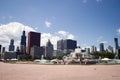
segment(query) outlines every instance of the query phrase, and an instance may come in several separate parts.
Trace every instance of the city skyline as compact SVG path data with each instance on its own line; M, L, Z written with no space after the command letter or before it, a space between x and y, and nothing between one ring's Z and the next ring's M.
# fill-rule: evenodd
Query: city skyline
M19 47L20 43L20 37L22 33L23 30L25 29L27 35L29 31L36 31L42 33L41 36L41 45L45 45L49 38L56 49L56 47L57 41L61 39L72 39L77 40L78 45L82 47L90 47L94 44L99 49L99 45L102 41L105 45L106 46L110 45L114 47L115 47L114 41L114 37L118 37L119 39L120 33L120 15L119 17L120 11L120 4L119 6L120 1L118 0L73 0L64 0L60 1L52 0L51 1L47 0L24 0L15 0L9 1L5 0L1 0L0 3L0 8L1 12L0 17L0 30L1 28L0 37L0 42L3 46L4 47L8 47L10 38L15 40L14 45Z

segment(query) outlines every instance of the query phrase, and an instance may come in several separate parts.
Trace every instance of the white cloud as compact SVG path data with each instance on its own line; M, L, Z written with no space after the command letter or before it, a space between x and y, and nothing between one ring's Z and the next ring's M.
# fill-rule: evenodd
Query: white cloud
M101 41L100 43L108 44L107 43L109 42L105 41Z
M45 21L46 28L47 26L48 28L51 27L52 23L48 21Z
M48 41L49 38L52 44L53 44L55 49L58 47L56 47L57 45L57 41L61 39L59 36L50 34L51 33L42 33L41 38L41 46L46 46L46 44Z
M117 33L120 34L120 27L118 30L117 28Z
M102 2L102 0L95 0L98 2Z
M25 28L26 34L27 37L29 31L35 31L35 29L34 29L29 26L24 25L18 22L10 22L10 23L2 25L0 25L0 31L1 29L0 34L0 43L2 46L7 48L8 51L8 47L10 43L10 39L14 39L14 43L16 47L20 45L21 36L22 34L22 32ZM74 38L74 35L68 32L64 31L58 31L57 34L53 33L54 34L48 33L42 33L41 36L41 46L45 46L47 41L48 41L49 38L52 44L53 44L55 49L57 48L57 41L61 39L63 39L63 35L64 37L64 39L69 39L67 38L72 39ZM64 36L65 34L66 36Z
M70 34L67 36L67 39L74 39L74 35Z
M42 33L41 38L41 46L46 46L46 44L48 40L49 38L52 44L53 44L55 49L57 48L57 41L64 38L65 39L74 39L74 35L70 34L69 32L63 31L58 31L57 34L53 33L55 34L47 33ZM62 35L62 36L61 37L61 35Z
M42 33L41 36L41 45L44 46L45 46L47 41L49 40L47 39L49 39L53 36L49 33Z
M82 0L82 3L87 3L88 1L90 1L90 0ZM95 0L96 2L102 2L103 0ZM92 1L92 0L91 0Z
M28 26L26 26L20 23L16 22L10 22L10 23L2 25L0 25L0 31L1 29L0 34L0 44L3 44L1 45L7 48L8 48L10 40L10 39L14 39L14 40L15 44L14 42L15 46L19 46L22 33L22 32L25 27L26 34L26 36L28 32L31 31L36 31L34 29Z
M81 49L90 48L92 47L85 43L79 47L83 48Z
M68 33L65 31L58 31L58 34L60 34L64 36L67 36Z
M74 39L74 35L68 32L61 30L62 31L58 31L57 34L61 36L62 38L67 39Z
M74 39L74 35L73 35L68 32L61 30L63 31L58 31L57 34L53 33L55 34L47 33L42 33L41 38L41 45L44 46L45 46L47 41L48 41L49 38L52 44L53 44L55 49L57 48L57 41L64 38L65 39Z

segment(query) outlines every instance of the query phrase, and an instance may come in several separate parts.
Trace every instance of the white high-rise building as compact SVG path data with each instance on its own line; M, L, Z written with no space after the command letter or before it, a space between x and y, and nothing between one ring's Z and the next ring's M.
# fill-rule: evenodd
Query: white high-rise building
M53 56L53 43L52 45L49 39L46 45L45 52L45 57L48 58L52 58Z
M92 46L91 48L91 52L97 52L97 50L96 46Z

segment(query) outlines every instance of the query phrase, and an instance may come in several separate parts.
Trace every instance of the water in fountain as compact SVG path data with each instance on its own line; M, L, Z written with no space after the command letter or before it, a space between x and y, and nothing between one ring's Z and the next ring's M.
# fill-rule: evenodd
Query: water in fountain
M43 54L41 57L40 63L45 64L49 62L48 60L44 59L44 58Z

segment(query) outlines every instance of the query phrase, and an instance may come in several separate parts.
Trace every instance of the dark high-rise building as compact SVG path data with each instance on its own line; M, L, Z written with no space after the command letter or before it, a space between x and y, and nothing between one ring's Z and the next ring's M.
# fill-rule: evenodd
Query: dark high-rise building
M33 32L29 32L28 35L28 44L27 48L28 46L27 50L27 54L30 54L30 51L31 47L35 46L40 47L41 34L42 33Z
M118 42L118 38L114 38L115 44L115 52L118 53L119 46Z
M20 48L20 52L25 53L26 53L26 40L25 31L23 31L21 38Z
M5 53L5 47L3 47L2 50L2 54Z
M100 43L100 52L104 52L104 43Z
M85 48L86 53L90 53L90 48Z
M77 41L69 39L65 39L67 40L64 40L64 49L67 50L74 50L77 46Z
M9 51L14 51L14 40L12 39L10 40Z
M69 39L65 39L67 40L59 40L57 43L57 49L60 50L69 51L74 50L77 46L77 41Z
M115 44L115 53L116 53L115 57L116 59L120 57L118 56L120 53L120 48L118 42L118 38L114 38Z
M1 51L2 45L0 45L0 53L1 55Z
M59 51L64 50L64 40L61 40L57 41L57 50L61 50Z

